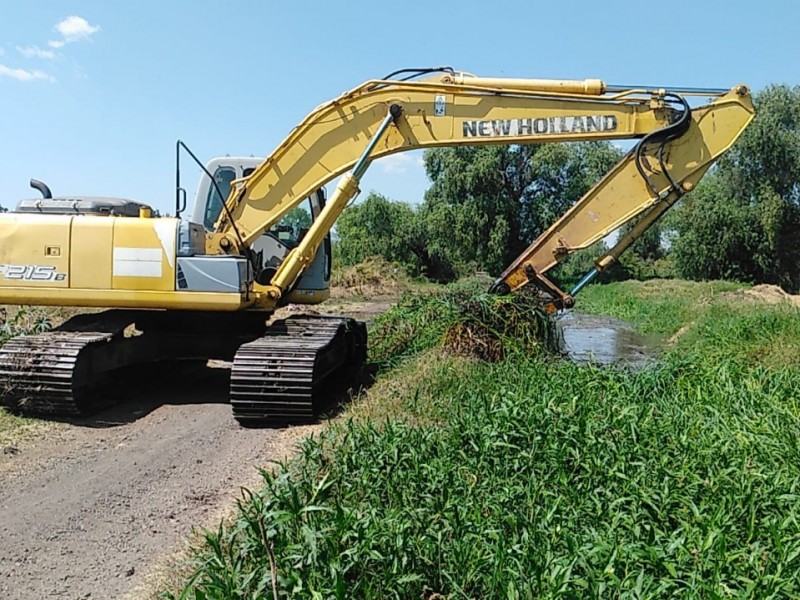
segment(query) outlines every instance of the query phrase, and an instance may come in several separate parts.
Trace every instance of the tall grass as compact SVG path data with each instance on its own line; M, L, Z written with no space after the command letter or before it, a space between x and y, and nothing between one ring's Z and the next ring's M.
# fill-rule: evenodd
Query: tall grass
M705 309L686 309L695 325L656 366L637 373L580 366L516 352L495 363L442 357L442 349L419 349L414 358L384 375L403 377L402 411L373 409L372 419L352 418L334 425L325 435L304 442L300 458L264 475L264 489L243 496L235 523L206 534L205 545L194 554L196 572L178 598L272 598L274 582L278 597L323 598L794 598L800 594L800 372L796 363L760 361L798 331L798 311L765 308L765 316L718 305L713 293ZM393 317L417 324L430 339L441 340L440 322L432 317L415 318L406 304ZM762 356L730 350L744 335L746 348L762 347ZM417 306L422 315L431 309L428 299ZM366 401L381 404L380 393Z
M413 287L412 279L401 265L390 263L381 257L374 255L355 265L347 266L337 265L332 272L332 294L336 296L397 296Z

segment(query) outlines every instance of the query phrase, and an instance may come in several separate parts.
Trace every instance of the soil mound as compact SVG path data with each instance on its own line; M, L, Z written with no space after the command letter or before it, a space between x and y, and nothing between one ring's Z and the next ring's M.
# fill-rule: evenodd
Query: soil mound
M371 297L383 295L397 295L410 287L411 279L402 267L392 264L380 257L372 257L358 264L337 270L333 274L331 295L335 297L350 296L354 295Z
M796 307L800 307L800 295L791 295L778 286L767 284L760 284L748 289L733 291L724 295L732 298L767 304L788 304Z

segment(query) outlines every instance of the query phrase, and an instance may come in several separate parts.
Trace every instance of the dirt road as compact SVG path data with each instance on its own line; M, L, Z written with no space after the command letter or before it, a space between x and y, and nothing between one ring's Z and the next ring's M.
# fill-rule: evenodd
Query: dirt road
M222 516L241 486L257 484L256 466L264 466L289 454L298 438L321 426L268 430L241 429L232 419L229 406L222 402L226 395L226 379L224 370L210 369L193 373L199 379L192 385L175 384L166 389L143 390L136 400L67 427L57 427L45 439L19 447L19 452L0 455L0 544L0 597L9 599L72 598L118 598L142 582L151 567L180 547L178 543L196 525L211 525Z
M258 485L259 477L256 467L289 457L299 440L323 425L277 429L243 429L233 421L227 399L227 370L207 368L193 371L183 381L172 376L166 383L144 379L138 387L127 391L132 400L88 419L52 426L42 437L22 442L0 454L0 598L19 600L50 598L121 598L145 583L160 564L181 549L181 542L195 526L215 526L232 507L241 487ZM389 301L336 311L367 318L389 307Z

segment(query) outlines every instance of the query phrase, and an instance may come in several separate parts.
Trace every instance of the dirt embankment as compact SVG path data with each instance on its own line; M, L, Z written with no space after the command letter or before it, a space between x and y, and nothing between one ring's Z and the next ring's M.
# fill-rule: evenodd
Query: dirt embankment
M325 426L321 424L283 429L241 429L233 420L227 400L228 372L226 368L206 368L160 380L144 380L128 391L126 403L87 419L25 428L25 433L5 446L8 452L0 452L0 597L21 600L48 598L100 598L147 597L154 571L182 548L181 541L197 526L215 526L232 507L241 487L258 485L258 468L291 456L299 440ZM391 306L391 298L325 305L326 311L369 319Z

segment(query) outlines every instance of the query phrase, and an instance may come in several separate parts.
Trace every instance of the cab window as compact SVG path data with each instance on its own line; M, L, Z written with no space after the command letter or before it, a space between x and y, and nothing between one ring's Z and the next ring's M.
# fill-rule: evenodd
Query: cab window
M230 167L218 167L214 174L214 179L218 186L210 185L209 188L203 224L207 230L213 230L215 224L223 208L223 202L229 197L232 182L236 179L236 170ZM222 198L217 190L217 186L222 194Z
M311 201L306 201L289 211L277 224L270 228L269 232L280 240L282 243L291 248L295 247L302 239L312 224Z

